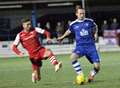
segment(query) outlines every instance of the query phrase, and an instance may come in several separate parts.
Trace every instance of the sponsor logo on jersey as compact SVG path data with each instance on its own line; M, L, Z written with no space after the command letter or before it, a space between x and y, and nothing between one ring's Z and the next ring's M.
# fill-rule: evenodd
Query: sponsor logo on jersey
M89 24L87 23L85 23L85 26L89 26Z
M81 37L82 36L84 36L88 35L88 31L84 29L83 28L80 32Z

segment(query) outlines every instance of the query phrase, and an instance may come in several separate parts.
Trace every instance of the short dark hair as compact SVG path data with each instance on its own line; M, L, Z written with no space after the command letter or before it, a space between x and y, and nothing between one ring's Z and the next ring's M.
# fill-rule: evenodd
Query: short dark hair
M21 21L21 23L24 23L30 21L32 20L28 18L23 18Z

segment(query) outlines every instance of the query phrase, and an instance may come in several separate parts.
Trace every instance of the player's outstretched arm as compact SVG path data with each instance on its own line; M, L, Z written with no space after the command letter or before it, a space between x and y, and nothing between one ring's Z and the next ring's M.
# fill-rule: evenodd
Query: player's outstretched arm
M62 36L57 38L58 42L60 40L62 40L72 32L69 30L67 30Z
M11 47L12 51L16 53L19 57L23 57L24 54L18 49L16 45L13 44Z
M17 48L18 44L19 46L20 40L19 34L18 34L15 39L15 40L12 45L11 47L12 51L16 53L19 57L23 57L23 53Z
M35 31L41 34L44 34L46 37L48 43L51 43L52 42L50 33L46 30L44 28L44 30L38 27L35 27Z
M51 36L49 32L45 30L44 33L44 34L46 37L47 43L49 44L53 43L52 42Z

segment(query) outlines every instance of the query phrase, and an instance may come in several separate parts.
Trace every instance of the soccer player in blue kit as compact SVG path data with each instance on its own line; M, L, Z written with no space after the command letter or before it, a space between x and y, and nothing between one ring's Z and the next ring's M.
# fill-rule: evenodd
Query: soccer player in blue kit
M85 18L85 10L82 8L78 7L77 9L76 7L76 13L77 19L69 24L69 27L67 31L60 37L58 37L58 40L62 40L63 39L71 33L74 33L75 34L76 46L71 55L72 65L77 74L79 74L76 76L81 78L81 77L85 79L84 76L81 66L78 60L78 58L83 57L81 56L85 56L88 60L89 62L93 64L93 68L90 72L88 76L88 82L90 82L94 80L95 75L99 72L100 68L100 60L97 50L96 51L95 41L97 30L97 26L93 20L88 18Z

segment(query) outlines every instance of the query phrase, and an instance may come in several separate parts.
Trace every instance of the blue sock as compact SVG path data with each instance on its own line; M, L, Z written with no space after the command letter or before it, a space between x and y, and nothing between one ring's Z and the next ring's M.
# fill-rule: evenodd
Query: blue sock
M80 64L77 60L76 60L72 62L72 65L77 74L80 74L82 71Z

